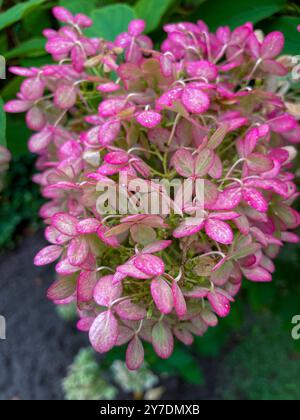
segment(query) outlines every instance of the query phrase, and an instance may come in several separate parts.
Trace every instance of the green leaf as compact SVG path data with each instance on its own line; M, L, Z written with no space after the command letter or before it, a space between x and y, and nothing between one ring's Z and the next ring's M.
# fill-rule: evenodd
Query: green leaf
M3 108L4 103L1 97L0 98L0 145L5 146L6 146L6 115Z
M124 4L114 4L116 5L109 6L99 9L95 10L91 13L91 17L94 21L94 26L86 30L86 35L100 38L104 38L110 41L114 41L119 34L126 31L130 22L136 18L135 11L130 7Z
M281 17L274 18L269 21L267 21L263 28L265 32L270 32L275 30L284 32L285 38L286 41L284 51L285 54L298 55L300 54L300 34L297 30L297 26L300 25L300 18L294 17L283 16Z
M73 14L82 13L90 16L91 12L97 7L97 0L84 0L86 1L78 0L59 0L59 5L66 8L72 12Z
M20 20L28 13L33 9L45 2L45 0L28 0L30 1L23 2L16 5L4 12L0 14L0 30L1 30L15 23Z
M206 2L197 9L196 15L196 19L201 19L207 23L213 31L219 26L225 25L234 28L247 22L251 22L256 23L266 18L267 18L280 11L286 3L286 0L242 0L238 1L234 0L215 0Z
M30 131L27 127L25 121L23 114L17 115L7 114L7 146L11 152L13 156L17 157L22 155L28 153L27 143L32 133Z
M158 28L160 22L162 18L172 4L174 0L139 0L135 6L135 10L138 18L146 20L147 25L146 32L150 32Z
M5 53L4 55L6 59L10 59L18 57L34 57L43 56L47 54L45 50L45 38L33 38L24 42L17 47Z

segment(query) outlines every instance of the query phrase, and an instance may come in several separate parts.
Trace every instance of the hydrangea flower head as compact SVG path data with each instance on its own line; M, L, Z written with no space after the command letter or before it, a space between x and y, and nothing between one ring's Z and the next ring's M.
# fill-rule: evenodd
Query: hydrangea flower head
M46 30L47 50L58 64L28 69L13 67L11 71L25 78L17 99L6 104L6 112L26 112L27 124L34 132L29 141L29 149L38 155L37 167L40 172L35 178L48 202L40 211L47 225L46 236L50 244L35 257L35 264L39 266L56 262L57 279L48 291L48 297L60 305L75 300L80 318L78 328L89 333L91 344L100 353L109 352L113 347L127 345L126 357L128 369L137 370L144 361L143 341L149 342L161 358L171 357L176 339L190 346L196 336L201 336L210 328L217 326L219 318L226 317L244 281L271 282L275 267L273 262L284 242L299 242L293 230L299 226L300 216L292 206L298 195L294 181L293 164L297 152L292 144L300 141L298 120L288 112L283 98L268 88L268 78L289 73L278 58L284 46L284 38L280 32L274 32L261 39L250 22L234 30L222 26L213 34L203 22L165 25L166 38L159 50L155 50L151 39L144 35L145 23L140 20L131 22L127 32L120 34L114 42L87 38L81 30L93 24L88 18L57 7L53 14L63 25L58 31ZM154 213L146 207L150 197L151 203L169 203ZM164 183L154 183L153 178L167 183L182 182L174 194ZM130 199L125 212L118 207L117 200L124 195ZM189 194L185 194L183 185L187 185ZM108 201L107 214L102 210Z

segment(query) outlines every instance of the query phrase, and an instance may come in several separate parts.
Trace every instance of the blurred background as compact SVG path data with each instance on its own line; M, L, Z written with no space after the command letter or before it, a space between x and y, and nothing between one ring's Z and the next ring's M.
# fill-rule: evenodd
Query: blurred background
M292 340L292 318L300 313L300 246L286 246L277 261L277 270L272 284L245 283L241 296L233 307L231 315L215 329L210 329L205 337L197 339L191 349L178 345L170 360L160 361L151 350L147 349L146 365L139 373L129 374L124 366L124 349L115 349L105 357L100 358L89 349L87 337L75 330L76 314L73 306L58 310L46 298L46 291L55 275L51 268L37 269L33 267L32 258L44 244L41 221L37 215L42 202L38 188L32 181L35 159L27 150L27 143L30 133L25 124L23 115L4 115L1 104L15 97L22 80L7 74L6 79L0 81L0 145L7 145L12 154L10 168L0 183L4 187L0 195L0 314L6 318L7 340L0 340L0 399L40 400L71 399L171 399L300 400L300 340ZM0 0L0 53L9 65L37 66L52 62L44 49L45 41L41 34L43 29L57 26L51 14L51 8L58 4L93 17L95 23L91 31L96 36L113 40L118 33L126 30L129 21L137 17L147 20L147 29L158 46L163 38L162 25L167 22L204 20L214 31L220 24L234 28L250 20L265 32L276 30L284 32L286 39L285 55L300 56L300 35L296 29L300 22L300 1L272 0L147 0L123 1L97 0L30 0L26 1ZM300 84L294 82L292 89L300 94Z

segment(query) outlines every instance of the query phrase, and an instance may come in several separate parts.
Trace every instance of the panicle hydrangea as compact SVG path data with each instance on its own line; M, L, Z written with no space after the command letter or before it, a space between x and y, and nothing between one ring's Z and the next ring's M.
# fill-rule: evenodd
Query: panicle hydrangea
M154 49L151 39L143 34L145 23L137 19L113 42L87 38L83 30L92 24L89 18L71 13L60 7L54 9L54 16L64 24L58 31L46 30L47 50L58 63L36 68L11 67L12 73L25 77L17 99L6 103L6 112L26 112L27 125L35 132L29 140L29 149L38 155L36 180L49 202L40 209L46 224L46 237L51 244L36 255L35 264L40 266L58 261L56 268L58 278L48 291L48 297L58 304L76 301L80 318L78 329L89 332L91 344L99 352L104 353L116 346L127 344L127 367L132 370L138 369L144 361L143 341L150 342L161 359L171 357L175 338L187 345L192 345L194 335L201 336L221 318L227 316L244 279L256 282L270 282L275 269L273 261L284 242L299 242L294 229L299 226L300 216L292 207L297 196L292 162L296 155L295 143L300 142L300 127L295 117L288 113L283 96L267 89L269 77L287 75L290 70L278 58L284 46L284 36L278 31L262 37L249 22L233 31L223 26L212 34L204 22L165 25L166 38L159 51ZM178 214L171 208L169 214L151 215L142 211L136 214L102 216L98 210L98 202L103 192L99 186L114 186L124 179L149 181L158 177L171 181L178 178L190 181L193 199L183 203ZM202 180L204 187L204 209L199 213L200 204L195 196L196 180ZM129 184L124 184L133 197Z

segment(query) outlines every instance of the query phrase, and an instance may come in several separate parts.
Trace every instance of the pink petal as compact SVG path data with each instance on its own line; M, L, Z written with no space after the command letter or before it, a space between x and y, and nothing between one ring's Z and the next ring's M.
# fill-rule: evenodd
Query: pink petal
M154 301L159 311L164 314L168 314L172 312L174 306L174 302L172 290L168 283L162 278L160 277L156 277L151 283L151 293Z
M31 108L32 104L31 102L22 100L14 100L7 102L4 106L4 110L9 113L22 113L27 111Z
M95 318L91 317L87 317L79 320L77 324L77 329L82 332L88 332L90 329L93 323Z
M34 77L36 78L30 78L24 81L21 86L21 92L25 100L31 101L35 101L39 99L43 96L45 88L45 83L38 77Z
M207 309L204 309L201 313L201 317L206 324L210 327L216 327L218 324L218 319L216 315L214 313Z
M52 12L55 18L60 21L64 23L72 23L73 21L73 15L66 9L63 7L57 6L52 9Z
M240 214L236 212L230 211L232 212L222 212L210 213L209 218L210 218L223 221L230 220L234 220L240 217Z
M93 20L89 18L89 17L79 13L80 14L76 14L75 18L74 16L74 21L79 27L84 28L88 28L92 26L93 24Z
M69 53L72 48L74 44L73 41L71 41L65 38L56 36L49 39L46 45L46 50L49 54L58 55L64 55Z
M136 37L140 35L144 32L146 27L146 23L144 20L140 19L136 19L131 22L130 23L128 27L128 32L131 36Z
M244 276L249 280L256 282L271 282L272 280L272 276L268 271L261 267L257 267L253 269L242 269Z
M52 245L45 248L39 252L36 256L34 260L34 264L37 266L42 266L53 263L55 261L61 256L63 251L62 247L56 245Z
M181 149L176 152L172 160L172 163L179 175L183 176L184 177L189 177L193 175L194 161L192 154L188 151L184 149Z
M232 244L234 237L231 227L228 224L216 219L210 219L206 221L205 225L205 229L206 233L209 237L217 242L226 245Z
M29 150L33 153L39 153L43 151L48 147L52 140L53 139L53 135L50 130L44 129L44 130L30 137L29 146L28 144Z
M157 276L162 275L165 271L165 267L164 263L160 257L154 256L150 254L140 254L139 256L134 259L134 265L137 269L146 274L150 276Z
M176 282L174 281L172 285L172 289L174 304L175 310L179 318L183 317L187 312L187 307L185 299L183 294L180 288Z
M57 213L52 219L52 225L59 231L63 234L72 237L76 236L78 232L76 227L78 222L77 218L66 213Z
M277 57L282 51L283 50L285 41L284 36L281 32L275 31L266 36L263 42L261 49L261 57L264 59L272 59Z
M45 127L46 123L46 119L43 112L37 107L33 107L27 112L26 117L26 121L27 125L31 130L35 131L39 131L43 129Z
M297 120L292 116L288 114L284 114L268 122L269 126L270 126L271 130L277 133L284 133L292 131L297 128Z
M154 349L158 356L164 359L168 359L172 355L174 347L174 340L172 332L169 326L164 322L159 322L155 324L152 330L152 342Z
M86 260L88 256L89 252L89 245L86 238L82 236L78 236L71 241L68 248L68 259L71 265L78 267L80 267Z
M98 281L96 272L83 271L80 275L77 282L77 297L80 302L88 302L92 300L93 299L93 295L94 289Z
M284 76L288 74L289 72L289 70L282 64L276 61L272 60L264 60L262 64L262 69L266 72L271 73L276 76Z
M214 210L219 210L223 211L228 210L232 210L236 208L240 203L242 199L242 192L240 188L228 188L219 194L218 199L214 206L213 207Z
M204 226L205 222L203 219L197 218L190 218L183 222L178 228L174 230L173 235L174 237L179 239L185 237L194 235L202 230Z
M120 133L121 127L121 123L118 121L106 121L102 126L99 131L99 133L98 138L101 145L106 146L111 144L116 140Z
M142 126L150 129L154 128L161 123L162 117L160 114L154 111L144 111L137 116L137 122Z
M111 303L121 297L123 290L121 283L115 284L113 282L114 275L109 275L101 278L94 289L94 299L98 305L106 307L110 307Z
M209 293L208 298L209 301L213 309L216 313L216 314L222 318L223 318L228 316L230 312L230 304L227 298L221 294L217 293Z
M245 188L243 191L243 199L248 205L252 207L259 212L260 212L264 213L268 211L268 204L262 193L261 193L255 189L251 188Z
M123 151L120 151L116 152L112 152L108 154L104 157L105 162L112 165L123 165L128 164L130 157L131 156L127 153Z
M217 66L210 62L209 61L201 60L202 61L189 62L187 65L187 72L189 76L194 77L207 79L209 81L215 81L218 75L218 71Z
M84 68L84 65L86 61L87 57L85 51L81 45L76 45L72 50L71 54L73 66L76 71L78 72L82 72Z
M96 233L100 225L100 222L96 219L91 218L89 219L85 219L81 221L77 224L77 230L79 234L92 234Z
M114 117L115 116L123 110L126 104L124 100L122 99L110 99L103 101L100 105L98 111L100 115L104 118Z
M90 341L93 347L97 352L101 353L105 353L111 350L116 344L118 338L119 332L119 327L117 319L114 316L111 311L107 311L102 313L96 318L91 327L89 334Z
M182 102L186 109L190 112L194 114L201 114L205 112L209 109L210 105L210 100L208 95L200 90L193 88L186 88L183 93L182 98Z
M128 369L133 371L136 370L140 369L144 361L144 350L143 345L141 341L138 337L139 336L135 336L130 342L127 349L126 354L126 365Z
M266 156L252 153L248 158L247 161L247 165L250 170L255 173L259 174L271 171L274 167L273 160L270 158Z
M76 267L71 265L67 259L61 261L56 265L55 269L57 273L64 276L68 276L80 271L80 267Z

